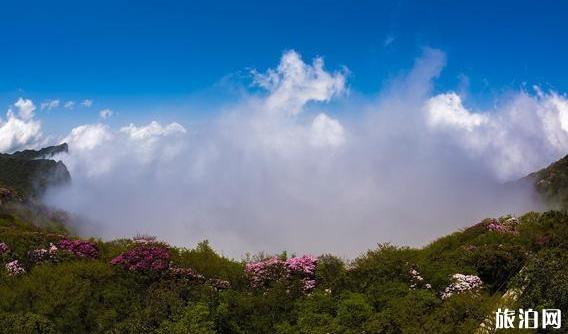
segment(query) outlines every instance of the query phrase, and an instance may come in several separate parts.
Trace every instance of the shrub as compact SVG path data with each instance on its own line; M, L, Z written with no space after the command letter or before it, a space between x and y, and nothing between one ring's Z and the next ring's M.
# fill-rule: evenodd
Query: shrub
M8 273L8 275L13 276L17 276L22 274L25 273L25 269L21 266L18 260L13 260L5 265L5 267Z
M317 258L310 255L303 255L305 256L291 258L285 261L277 257L272 257L259 262L249 263L246 265L245 270L250 280L252 288L267 288L278 282L283 282L286 280L301 279L303 291L308 292L315 288L316 282L315 277L317 262Z
M1 242L0 245L0 255L4 254L5 253L9 252L10 249L9 248L7 244L3 242Z
M56 332L54 325L46 318L33 313L0 313L0 334L11 334L15 333L22 334L55 334Z
M97 245L92 242L84 240L76 239L78 240L72 240L64 239L58 242L58 247L63 250L68 251L79 257L90 258L97 258L99 255L99 251Z
M57 254L58 248L50 242L50 246L47 248L33 249L29 254L31 262L37 264L45 262L55 261L57 258Z
M203 303L189 304L179 316L175 317L175 319L164 321L157 331L158 334L184 334L188 333L197 334L215 334L214 323L211 319L210 313L208 307Z
M168 249L163 247L151 246L142 245L144 246L138 246L127 251L121 254L112 260L110 264L121 266L125 269L131 271L163 271L169 268L170 264L170 255Z
M441 295L442 299L446 299L450 297L455 294L459 294L467 292L471 292L475 293L482 285L482 281L478 276L474 275L466 275L457 273L452 276L453 282L445 289Z

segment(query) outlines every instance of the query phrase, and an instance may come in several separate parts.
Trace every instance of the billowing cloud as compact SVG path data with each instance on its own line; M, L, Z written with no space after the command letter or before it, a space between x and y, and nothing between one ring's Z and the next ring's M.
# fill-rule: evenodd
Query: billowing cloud
M427 103L429 125L433 127L448 127L471 131L475 128L487 123L487 116L470 112L463 107L461 99L457 94L450 92L452 93L441 94L429 99Z
M129 126L124 127L119 130L122 132L128 134L129 137L134 140L147 140L159 136L167 136L175 134L181 134L186 133L186 129L178 123L174 122L164 126L153 120L151 123L145 126L138 127L131 123Z
M255 83L269 91L270 95L266 100L266 108L271 110L284 111L293 115L298 114L302 109L305 104L311 101L326 102L335 96L341 94L345 91L345 72L330 73L324 70L324 63L322 58L316 58L311 65L304 63L299 54L294 51L288 51L283 56L279 65L275 70L271 69L264 73L253 72L255 79Z
M329 117L323 113L321 113L315 117L312 123L311 130L311 144L318 147L334 146L332 147L341 146L345 141L345 136L344 129L338 120Z
M426 104L428 124L432 129L448 136L451 142L455 143L475 158L485 162L500 179L507 180L527 174L540 168L547 164L564 156L568 151L568 99L554 92L545 93L535 86L535 95L523 91L509 96L507 100L496 109L480 112L473 112L465 108L460 97L454 93L441 94L430 98Z
M33 118L36 107L31 100L27 99L19 98L15 104L14 102L14 106L18 109L18 113L19 117L25 121L29 120Z
M28 99L19 98L15 104L14 102L14 107L18 110L17 114L10 108L6 114L7 120L3 121L0 117L0 153L11 152L25 148L36 147L44 143L42 138L41 123L34 118L34 111L36 108L32 101Z
M496 144L484 144L480 129L492 129L499 118L469 111L455 93L432 97L432 85L445 63L444 53L427 48L411 70L373 98L334 105L334 117L325 107L346 90L345 73L326 71L321 57L308 64L294 51L286 52L277 67L255 75L254 81L266 91L247 95L239 103L223 106L223 113L193 126L152 122L146 125L131 124L116 130L100 124L84 125L73 130L66 140L70 142L70 155L64 158L74 179L70 187L52 190L46 201L86 217L90 222L76 225L85 234L94 233L106 238L130 236L137 233L150 233L178 245L188 246L206 238L226 254L237 257L248 251L330 252L351 257L382 242L417 245L488 216L520 212L538 207L531 200L530 191L503 189L499 172L493 171L488 147ZM547 103L562 110L562 100L546 95L537 97L525 95L508 107ZM515 138L527 117L509 118L511 131L501 130L500 138ZM548 134L553 134L561 124L547 120ZM523 134L529 138L517 139L519 150L530 143L530 135ZM538 155L541 164L554 157ZM563 137L551 135L561 147ZM539 144L553 145L549 139ZM535 110L523 108L528 115Z
M110 141L113 137L109 128L102 124L95 124L93 125L82 125L77 127L73 129L68 136L63 139L63 141L69 144L74 149L82 151L87 150L91 150L104 143Z

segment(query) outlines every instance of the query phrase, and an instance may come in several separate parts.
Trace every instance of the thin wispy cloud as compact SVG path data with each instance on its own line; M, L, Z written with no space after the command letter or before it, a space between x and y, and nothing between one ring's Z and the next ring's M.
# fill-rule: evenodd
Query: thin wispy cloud
M75 102L73 101L67 101L66 103L65 101L64 108L70 110L74 108L75 104Z
M86 99L81 102L81 106L88 108L90 108L93 104L93 100L87 99Z
M99 114L100 118L104 120L107 119L113 115L113 111L112 110L107 108L100 111Z
M40 104L40 108L42 111L45 110L50 110L56 108L60 106L60 101L59 99L55 99L53 100L48 100Z

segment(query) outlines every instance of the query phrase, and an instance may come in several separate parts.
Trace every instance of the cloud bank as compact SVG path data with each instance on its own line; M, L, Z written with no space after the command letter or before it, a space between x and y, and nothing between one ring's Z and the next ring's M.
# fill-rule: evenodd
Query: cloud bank
M254 83L265 91L250 94L237 103L226 106L223 113L195 127L155 122L145 125L130 124L116 130L100 123L77 126L64 140L70 144L70 155L62 156L74 179L70 187L53 190L46 199L50 203L85 217L88 222L78 223L81 232L106 237L127 237L137 233L150 233L180 246L190 246L205 238L225 254L238 257L248 251L330 252L351 257L383 241L409 245L421 245L442 234L473 223L486 216L523 212L536 207L529 189L505 189L501 182L522 176L561 157L568 150L568 99L554 92L514 93L497 110L471 111L457 93L432 94L433 83L445 65L445 56L441 51L426 49L412 69L371 98L352 100L347 96L347 70L328 72L321 57L308 64L294 51L285 52L277 68L252 73Z

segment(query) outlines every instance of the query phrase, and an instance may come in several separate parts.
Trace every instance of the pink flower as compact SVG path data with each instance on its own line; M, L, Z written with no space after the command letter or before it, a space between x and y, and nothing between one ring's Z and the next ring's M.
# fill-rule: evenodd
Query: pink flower
M298 278L303 282L303 287L305 292L311 291L316 286L315 273L318 259L310 255L303 255L305 256L291 258L285 261L277 257L272 257L259 262L246 264L245 270L253 288L268 288L272 283L276 282Z
M486 226L487 230L492 231L497 233L510 234L517 234L517 227L519 223L518 219L514 217L503 217L499 219L491 219L486 222Z
M245 271L251 283L251 286L255 288L262 288L267 287L273 282L281 280L284 276L285 272L285 262L277 257L272 257L259 262L253 263L248 263L245 268Z
M59 241L58 245L59 249L65 250L70 252L74 254L79 257L96 258L99 256L99 252L98 248L96 244L92 242L78 239L74 240L62 239L64 240Z
M9 252L10 249L9 248L7 244L3 242L1 242L0 245L0 255L4 254L5 253Z
M141 245L127 251L114 258L110 263L114 265L119 265L130 271L162 271L168 269L170 264L170 257L169 250L163 247Z
M50 242L50 247L46 249L37 249L33 250L30 252L30 256L31 260L35 263L39 263L56 260L58 248Z
M12 276L16 276L25 273L25 269L19 264L18 260L13 260L15 261L10 262L5 265L6 270L7 270L9 275Z
M187 279L191 281L201 281L205 279L205 277L199 273L190 268L185 268L175 267L173 266L169 268L170 272L174 277Z

